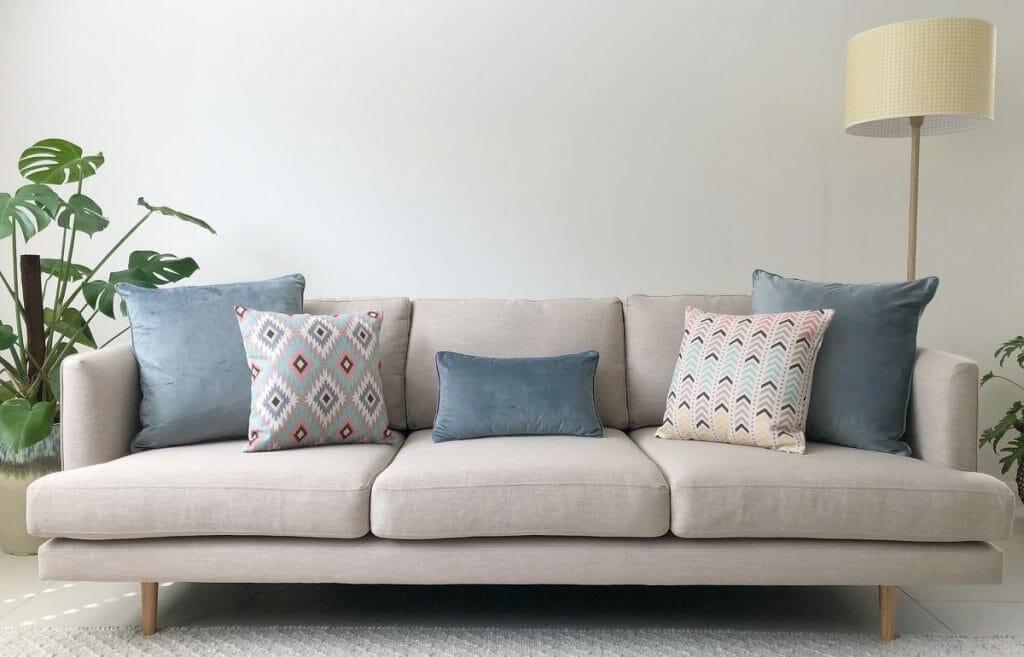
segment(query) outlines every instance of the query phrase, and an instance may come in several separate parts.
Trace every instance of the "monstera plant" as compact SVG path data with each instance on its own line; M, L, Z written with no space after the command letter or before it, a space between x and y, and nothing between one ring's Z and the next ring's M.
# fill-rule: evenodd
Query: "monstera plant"
M83 192L84 184L105 162L102 152L86 156L80 146L61 139L44 139L23 151L17 167L28 183L12 193L0 193L0 254L3 240L9 240L9 264L0 268L0 280L10 299L10 316L0 317L0 445L7 448L1 452L12 455L47 439L58 419L59 373L63 360L83 349L101 348L126 331L127 327L105 342L98 345L90 325L99 314L112 318L125 315L114 286L121 282L152 288L187 278L199 268L195 260L151 250L131 251L123 269L104 270L126 241L156 216L187 222L215 234L205 221L165 206L154 206L139 198L142 216L129 226L97 262L87 265L76 261L76 249L84 239L92 239L112 226L98 203ZM43 230L59 231L60 250L52 258L21 254Z
M1020 499L1024 502L1024 399L1019 399L1012 403L999 421L982 432L980 442L982 446L988 444L999 457L1003 474L1007 473L1013 465L1017 465L1016 482ZM1024 336L1017 336L999 346L994 355L998 360L1000 367L1005 367L1008 360L1014 361L1019 368L1024 369ZM1006 376L990 371L981 378L981 386L995 380L1016 388L1019 394L1024 393L1024 385ZM1008 435L1013 436L1004 444L1000 444Z

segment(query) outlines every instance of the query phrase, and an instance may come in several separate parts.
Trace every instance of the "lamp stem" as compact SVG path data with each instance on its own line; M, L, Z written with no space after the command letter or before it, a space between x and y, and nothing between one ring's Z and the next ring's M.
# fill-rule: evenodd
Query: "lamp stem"
M911 135L910 189L908 239L907 272L907 280L913 280L916 276L916 262L918 219L918 196L920 145L921 129L923 122L923 116L910 117Z

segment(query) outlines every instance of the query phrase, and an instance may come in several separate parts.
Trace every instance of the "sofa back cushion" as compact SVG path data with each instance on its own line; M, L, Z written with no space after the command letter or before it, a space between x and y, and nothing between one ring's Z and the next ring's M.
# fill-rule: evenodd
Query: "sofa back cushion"
M605 427L624 428L628 421L625 380L625 351L622 303L618 298L597 299L560 299L539 301L486 299L418 299L413 302L413 316L406 371L407 422L411 430L432 427L437 406L438 386L435 356L438 351L454 351L466 354L499 358L561 355L591 350L599 352L595 391L599 415ZM668 363L670 379L682 328L682 314L680 328ZM665 394L664 390L661 394L662 412Z
M405 365L408 351L412 306L408 298L396 297L392 298L331 298L307 299L303 307L306 314L316 315L364 313L373 310L381 311L383 315L380 338L382 363L381 372L385 403L391 428L404 431L407 427L406 413L405 376Z
M687 305L709 312L721 314L748 314L752 311L750 297L746 295L683 295L661 296L631 295L625 301L625 332L627 363L626 376L630 427L661 426L665 412L666 396L670 387L683 333Z

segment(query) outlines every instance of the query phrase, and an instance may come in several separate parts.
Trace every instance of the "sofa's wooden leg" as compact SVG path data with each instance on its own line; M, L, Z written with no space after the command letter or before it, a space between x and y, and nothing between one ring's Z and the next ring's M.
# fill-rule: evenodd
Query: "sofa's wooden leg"
M882 585L878 587L879 595L880 623L880 632L882 641L890 641L896 638L896 627L895 623L896 609L896 586Z
M154 582L143 582L141 586L142 634L147 636L155 633L157 626L158 584Z

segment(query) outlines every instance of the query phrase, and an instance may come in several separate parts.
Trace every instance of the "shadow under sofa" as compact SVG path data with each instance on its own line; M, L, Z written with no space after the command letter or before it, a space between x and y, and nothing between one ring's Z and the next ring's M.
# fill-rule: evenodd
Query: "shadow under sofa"
M993 543L1011 534L1014 499L1007 485L977 471L977 364L930 348L918 350L907 434L914 458L814 443L800 456L735 445L655 439L679 345L685 305L726 313L750 313L750 297L691 295L656 297L633 295L626 299L493 300L481 299L308 299L309 314L382 310L382 377L391 425L404 438L398 446L356 444L243 455L240 441L223 441L128 454L139 423L139 374L130 346L117 346L69 358L62 371L62 471L37 480L28 491L28 527L33 534L52 537L39 551L40 576L49 580L142 581L143 633L156 630L157 581L391 584L770 585L878 585L882 638L894 638L895 586L919 584L990 584L1002 581L1003 554ZM442 349L499 357L568 354L589 349L600 351L596 386L597 406L606 429L600 439L559 436L501 437L434 444L429 435L438 393L433 354Z

